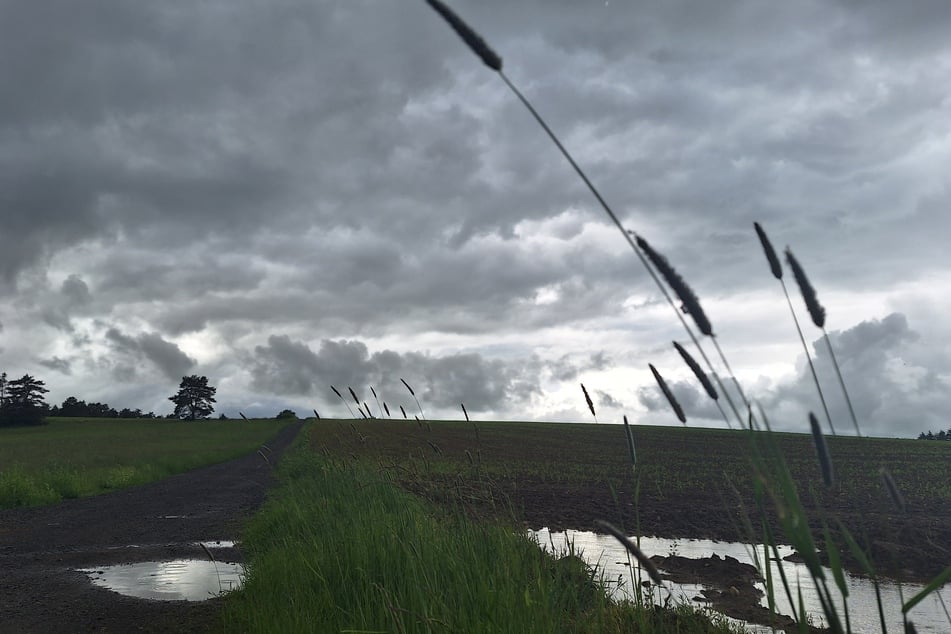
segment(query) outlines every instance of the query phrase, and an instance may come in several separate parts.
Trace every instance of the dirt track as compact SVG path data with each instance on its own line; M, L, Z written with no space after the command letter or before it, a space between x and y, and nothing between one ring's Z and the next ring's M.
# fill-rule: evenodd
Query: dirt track
M271 479L271 467L257 452L241 458L177 475L157 483L45 507L0 511L0 632L43 632L203 632L216 627L219 602L149 601L126 597L93 586L77 568L187 557L204 559L197 541L238 539L241 525L262 502ZM286 427L267 443L272 463L291 443L302 426L297 424Z

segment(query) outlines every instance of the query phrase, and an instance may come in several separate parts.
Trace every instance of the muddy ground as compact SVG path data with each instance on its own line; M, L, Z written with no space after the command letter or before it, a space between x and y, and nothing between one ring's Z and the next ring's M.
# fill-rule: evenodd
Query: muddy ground
M0 632L45 634L87 632L203 632L219 628L220 601L184 602L147 601L123 596L92 585L78 569L112 564L183 558L205 559L196 541L238 540L242 523L259 507L272 480L272 468L257 452L235 460L181 474L153 484L44 507L0 511ZM268 442L272 464L290 444L302 426L297 424L288 426ZM240 552L231 552L229 559L240 560Z
M438 502L462 502L475 514L511 513L529 528L597 530L597 520L606 520L633 534L671 538L700 538L740 542L751 542L747 519L754 525L753 542L763 535L753 496L745 432L665 427L634 427L638 470L633 471L622 425L493 423L420 423L397 421L322 422L312 433L311 444L317 450L375 459L408 489ZM776 434L820 544L822 540L821 519L824 515L834 532L840 520L872 555L876 571L884 577L926 583L951 564L951 446L921 441L838 437L828 440L839 478L833 487L823 487L811 436ZM898 510L882 484L878 469L884 465L896 474L904 493L905 509ZM767 518L779 542L784 538L770 500ZM861 575L861 566L843 551L846 568Z
M737 442L727 434L679 434L668 430L638 429L640 490L636 492L625 441L619 426L521 426L498 424L423 424L374 421L322 421L311 428L310 443L316 451L378 461L402 486L437 502L464 505L473 515L507 515L531 528L596 529L595 520L604 519L646 535L745 541L741 508L714 474L747 467L730 463L729 451ZM243 522L259 507L272 480L272 467L256 453L233 461L189 472L149 485L47 507L0 511L0 632L201 632L219 629L220 601L158 602L125 597L92 585L79 568L187 557L205 558L196 541L238 540ZM932 446L860 442L832 444L843 475L884 461L904 477L908 509L897 513L880 491L861 497L856 492L874 485L874 478L820 494L823 506L873 545L880 570L899 578L922 581L951 563L951 507L941 487L928 489L927 483L947 481L951 461L943 453L924 458L912 451ZM815 459L809 444L792 439L789 456L796 476L808 479ZM294 424L269 442L272 463L288 447L301 426ZM741 585L731 571L708 581L735 595ZM696 574L688 562L664 562L678 574ZM933 469L916 483L913 470L901 471L906 463L916 470ZM752 601L744 596L735 601L737 611ZM712 562L699 563L709 573Z

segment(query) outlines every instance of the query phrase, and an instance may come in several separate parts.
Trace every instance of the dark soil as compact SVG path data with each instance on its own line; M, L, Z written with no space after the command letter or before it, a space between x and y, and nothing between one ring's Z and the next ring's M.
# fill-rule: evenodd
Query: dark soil
M260 506L271 481L273 464L298 434L302 424L291 424L268 442L270 464L256 452L241 458L177 475L153 484L44 507L0 511L0 632L55 634L61 632L202 632L219 629L220 599L197 602L175 601L150 601L127 597L95 586L77 569L115 564L185 558L206 559L197 541L238 540L243 522ZM229 553L229 560L240 560L240 552Z
M632 533L669 538L700 538L746 543L763 538L752 491L746 433L717 430L662 427L635 427L638 486L631 466L622 425L503 423L419 423L356 421L352 423L322 421L323 429L310 440L316 448L378 458L383 464L403 464L393 473L406 488L440 503L463 500L474 514L497 514L500 508L533 529L598 531L597 520L606 520ZM870 555L879 576L926 583L951 564L951 502L945 484L951 469L951 451L939 451L923 441L837 437L828 441L840 476L835 487L824 489L810 435L776 434L822 550L822 516L826 517L848 570L861 576L862 568L850 555L837 530L840 521ZM900 512L890 500L877 472L881 464L899 476L907 507ZM781 544L783 533L769 501L767 519ZM746 521L757 527L751 537Z

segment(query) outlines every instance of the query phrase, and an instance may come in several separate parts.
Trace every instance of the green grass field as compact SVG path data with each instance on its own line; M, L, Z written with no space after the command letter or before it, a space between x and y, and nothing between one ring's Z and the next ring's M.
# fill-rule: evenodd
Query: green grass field
M51 418L47 426L0 429L0 508L47 504L153 481L194 468L231 459L255 450L289 421L283 420L180 421L163 419L111 419Z

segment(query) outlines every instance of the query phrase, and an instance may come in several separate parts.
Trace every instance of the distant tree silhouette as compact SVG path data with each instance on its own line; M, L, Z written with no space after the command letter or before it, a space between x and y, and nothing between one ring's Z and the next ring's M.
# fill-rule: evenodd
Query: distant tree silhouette
M7 380L4 372L3 377L3 395L0 401L0 425L4 426L21 425L38 425L43 424L49 409L42 396L48 392L43 381L37 379L28 374L16 380Z
M297 413L289 409L285 409L277 414L276 419L298 419Z
M214 410L216 388L208 385L208 379L204 376L192 375L183 377L177 394L168 398L176 405L172 417L184 420L204 419L211 415Z

